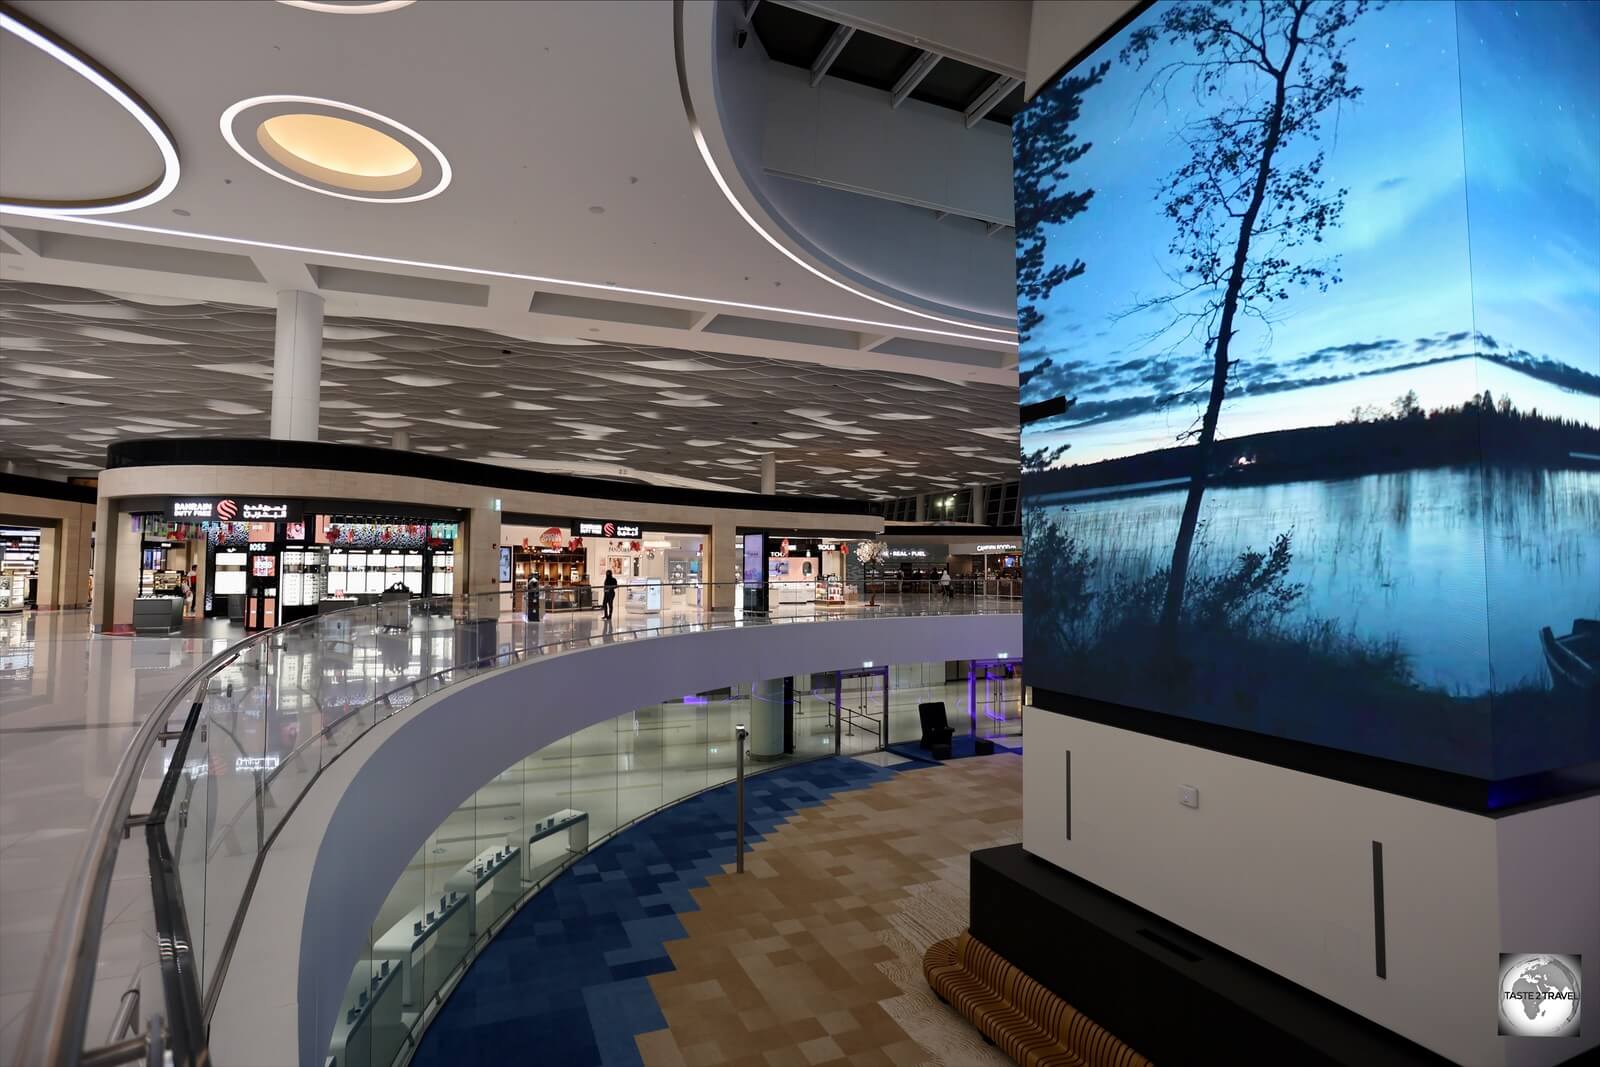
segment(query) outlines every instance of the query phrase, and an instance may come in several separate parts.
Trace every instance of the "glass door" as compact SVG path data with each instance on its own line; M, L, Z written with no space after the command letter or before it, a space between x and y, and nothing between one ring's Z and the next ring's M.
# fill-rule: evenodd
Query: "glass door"
M977 737L1021 737L1022 731L1023 681L1020 661L1012 660L973 661L969 670L969 715Z
M833 709L837 719L835 734L838 738L837 751L845 755L881 750L885 747L889 710L889 672L887 667L873 667L838 672L835 676Z

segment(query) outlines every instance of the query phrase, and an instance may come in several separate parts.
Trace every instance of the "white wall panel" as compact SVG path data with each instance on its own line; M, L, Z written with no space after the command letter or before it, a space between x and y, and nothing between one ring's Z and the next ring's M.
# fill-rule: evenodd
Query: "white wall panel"
M1471 1064L1552 1064L1583 1048L1570 1042L1511 1042L1496 1035L1494 992L1500 951L1583 952L1589 982L1595 984L1600 934L1600 797L1549 806L1499 820L1031 708L1025 710L1024 849L1459 1062ZM1375 974L1372 841L1383 842L1387 978ZM1071 750L1071 840L1066 839L1066 759ZM1199 789L1199 808L1181 806L1178 791L1185 785ZM1583 1041L1600 1044L1600 1032L1587 1027Z

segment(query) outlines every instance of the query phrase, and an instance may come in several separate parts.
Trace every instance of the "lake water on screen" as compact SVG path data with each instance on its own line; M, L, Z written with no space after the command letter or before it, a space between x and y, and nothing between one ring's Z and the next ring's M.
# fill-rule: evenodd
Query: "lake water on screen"
M1288 620L1331 618L1363 638L1397 637L1410 655L1418 682L1464 695L1546 680L1538 631L1543 625L1565 634L1576 617L1600 618L1600 471L1454 467L1328 480L1208 489L1194 546L1192 573L1217 573L1247 549L1266 550L1277 533L1293 530L1291 580L1305 584L1305 593ZM1059 495L1033 499L1085 547L1096 562L1097 589L1110 573L1146 574L1168 564L1186 494L1182 489L1066 502Z

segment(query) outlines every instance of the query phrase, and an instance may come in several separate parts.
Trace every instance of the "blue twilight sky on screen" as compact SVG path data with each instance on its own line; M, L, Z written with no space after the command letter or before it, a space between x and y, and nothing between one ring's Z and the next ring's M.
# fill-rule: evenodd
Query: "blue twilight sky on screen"
M1239 361L1218 432L1224 438L1338 421L1359 406L1384 406L1413 389L1425 408L1454 405L1485 389L1527 407L1600 426L1600 3L1444 3L1401 0L1358 19L1345 56L1362 97L1323 123L1327 187L1348 189L1342 222L1316 253L1337 255L1342 283L1323 293L1309 288L1271 306L1271 327L1249 318L1233 346ZM1171 399L1210 375L1202 345L1173 346L1177 333L1152 337L1166 319L1160 312L1127 313L1137 301L1173 291L1167 247L1174 233L1158 198L1165 178L1189 156L1177 134L1201 114L1188 81L1175 79L1165 94L1144 94L1156 66L1181 54L1163 41L1142 70L1116 57L1131 29L1158 21L1158 4L1092 58L1112 61L1104 82L1086 92L1076 133L1093 147L1071 168L1068 188L1095 190L1087 210L1049 235L1051 261L1084 260L1086 273L1060 286L1041 307L1045 320L1021 352L1024 403L1064 394L1078 400L1071 414L1025 432L1025 449L1071 442L1062 464L1080 464L1167 447L1196 420L1201 399Z

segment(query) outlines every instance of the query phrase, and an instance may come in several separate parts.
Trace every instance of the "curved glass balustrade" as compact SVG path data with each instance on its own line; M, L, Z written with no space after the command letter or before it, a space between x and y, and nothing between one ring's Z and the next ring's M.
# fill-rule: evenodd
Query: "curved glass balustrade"
M782 680L769 688L749 683L668 699L586 727L514 762L454 810L422 843L377 913L340 1005L324 1063L332 1067L390 1067L413 1052L424 1030L473 959L517 908L602 841L661 809L735 779L735 724L753 722L763 714L756 705L786 691ZM944 700L958 729L968 714L982 737L1019 734L1023 684L1015 662L1000 670L981 663L952 675L943 661L793 676L788 689L793 752L745 766L752 776L800 760L880 751L886 743L916 742L920 734L917 704Z
M196 1062L205 1054L205 1026L227 968L261 857L319 773L374 726L425 696L485 671L610 643L722 628L878 616L1018 612L1021 602L1008 596L948 595L931 584L868 594L866 603L799 605L760 615L698 607L622 616L608 626L596 614L555 614L530 622L502 593L434 598L349 608L253 635L197 669L141 729L121 764L93 827L77 880L67 888L23 1050L41 1062L75 1063L82 1055L90 989L118 841L129 827L145 825L156 886L155 915L161 946L168 1046L176 1063ZM136 784L158 741L173 741L160 791L148 813L132 812ZM715 601L717 591L706 585L701 602Z

